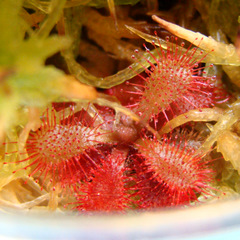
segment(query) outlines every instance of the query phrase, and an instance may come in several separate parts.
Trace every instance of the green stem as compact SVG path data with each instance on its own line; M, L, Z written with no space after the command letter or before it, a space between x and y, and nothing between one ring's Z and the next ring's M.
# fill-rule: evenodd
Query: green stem
M49 8L50 9L49 12L50 12L47 18L41 26L41 27L37 33L36 34L37 38L38 37L46 38L49 34L52 29L60 17L61 14L63 9L66 2L66 0L52 0L50 5Z

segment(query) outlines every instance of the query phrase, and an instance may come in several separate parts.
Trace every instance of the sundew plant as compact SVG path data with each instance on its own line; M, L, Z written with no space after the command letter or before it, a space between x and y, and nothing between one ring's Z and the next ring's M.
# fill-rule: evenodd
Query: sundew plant
M0 138L1 145L0 174L0 201L1 209L8 207L15 209L60 211L90 214L98 212L122 214L137 210L146 211L171 207L190 207L208 202L234 197L240 195L240 128L239 124L240 112L239 94L240 80L240 46L239 29L240 2L227 0L194 1L121 0L1 0L0 5Z

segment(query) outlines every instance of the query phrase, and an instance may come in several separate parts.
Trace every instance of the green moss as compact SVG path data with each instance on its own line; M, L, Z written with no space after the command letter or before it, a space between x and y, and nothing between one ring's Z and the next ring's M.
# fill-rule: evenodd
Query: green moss
M46 59L60 50L69 46L70 42L68 39L56 36L52 36L43 38L34 34L27 37L25 25L19 14L22 5L22 1L8 0L4 0L0 2L0 26L1 30L0 41L0 114L0 122L3 128L8 128L11 124L11 120L15 118L16 114L16 109L20 106L43 106L54 99L60 96L63 89L61 80L64 75L62 71L54 67L49 67L44 65Z
M99 8L102 7L107 6L107 0L90 0L87 4L86 2L86 6L90 6ZM141 0L116 0L114 1L115 5L134 5L140 1Z

